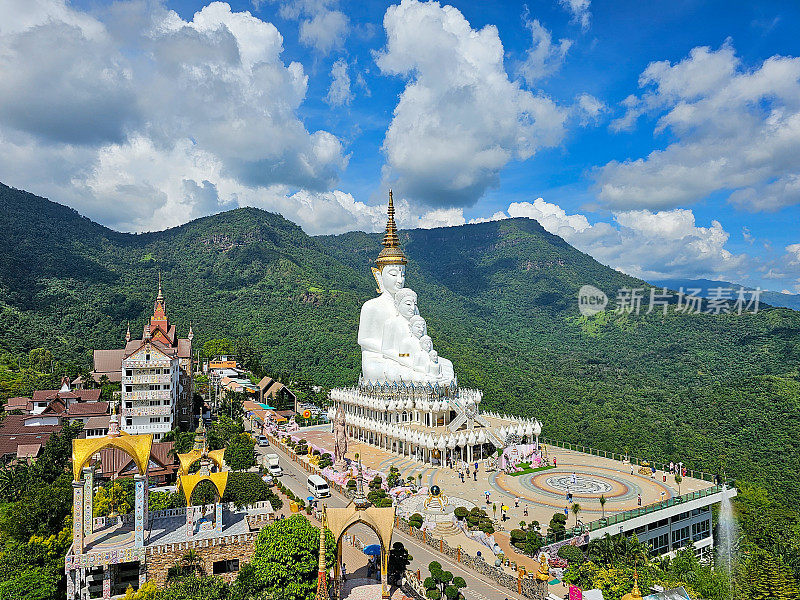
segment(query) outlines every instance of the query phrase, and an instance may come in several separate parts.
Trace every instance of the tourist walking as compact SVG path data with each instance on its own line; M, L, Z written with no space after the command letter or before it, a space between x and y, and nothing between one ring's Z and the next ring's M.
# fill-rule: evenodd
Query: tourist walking
M528 517L528 505L526 504L524 508L524 516Z
M640 493L639 492L637 499L637 503L640 508L642 505L642 498Z
M554 455L553 457L553 466L556 467L557 467L557 459Z
M477 469L473 471L473 478L476 483L477 480Z
M515 507L519 507L519 503L520 499L521 498L517 497L515 499Z
M576 485L577 481L576 480L576 474L573 470L573 472L571 476L571 481L573 485Z

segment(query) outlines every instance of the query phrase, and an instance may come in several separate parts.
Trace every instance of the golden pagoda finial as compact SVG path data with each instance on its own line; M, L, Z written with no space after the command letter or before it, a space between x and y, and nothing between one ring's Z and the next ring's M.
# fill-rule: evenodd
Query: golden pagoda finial
M159 270L158 288L158 292L157 299L159 300L163 300L162 287L162 282L161 273Z
M632 591L630 593L623 596L621 600L640 600L643 598L640 590L638 586L638 570L635 570L634 577L634 583Z
M384 247L381 251L376 261L379 270L385 266L391 264L403 265L407 264L407 260L400 246L397 228L394 218L395 211L393 204L393 195L391 189L389 193L388 216L386 228L382 243Z

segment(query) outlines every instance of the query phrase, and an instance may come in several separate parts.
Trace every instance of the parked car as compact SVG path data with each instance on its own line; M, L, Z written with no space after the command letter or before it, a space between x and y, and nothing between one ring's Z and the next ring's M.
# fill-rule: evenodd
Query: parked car
M264 447L269 446L269 442L267 437L263 435L259 435L256 439L257 442L260 447Z

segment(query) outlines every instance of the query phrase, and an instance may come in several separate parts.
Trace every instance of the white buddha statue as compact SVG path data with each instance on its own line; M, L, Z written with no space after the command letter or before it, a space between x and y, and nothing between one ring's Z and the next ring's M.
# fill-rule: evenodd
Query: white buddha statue
M379 296L364 303L361 310L358 334L358 342L362 349L362 375L364 380L373 382L392 381L418 381L446 383L454 379L452 362L437 356L430 342L426 351L420 342L427 335L427 327L424 319L418 313L416 292L404 287L406 258L399 244L394 216L393 198L390 190L387 224L381 251L376 261L377 266L372 271L378 285ZM430 361L433 353L435 360Z
M398 315L386 321L384 328L382 346L382 353L385 361L384 366L384 371L386 379L391 381L402 380L406 381L421 380L423 377L414 377L413 357L419 350L419 340L411 333L410 320L416 315L417 307L417 294L409 288L404 288L396 293L394 300Z
M387 321L397 315L394 299L395 294L404 287L406 258L399 246L394 215L393 201L391 191L388 212L389 216L383 242L384 248L380 253L376 262L377 266L372 271L377 283L379 296L364 303L361 310L358 333L358 342L362 349L362 375L366 381L385 381L384 369L385 361L382 349L383 331Z

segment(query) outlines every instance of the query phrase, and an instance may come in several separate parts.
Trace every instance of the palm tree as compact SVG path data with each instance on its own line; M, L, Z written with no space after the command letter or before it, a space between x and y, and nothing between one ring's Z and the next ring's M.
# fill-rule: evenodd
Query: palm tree
M604 507L607 501L607 500L604 495L601 495L599 499L599 504L600 502L602 512L602 516L603 518L605 517L604 512Z
M579 503L573 503L571 509L575 517L576 521L576 527L578 524L578 515L581 510L581 507Z

